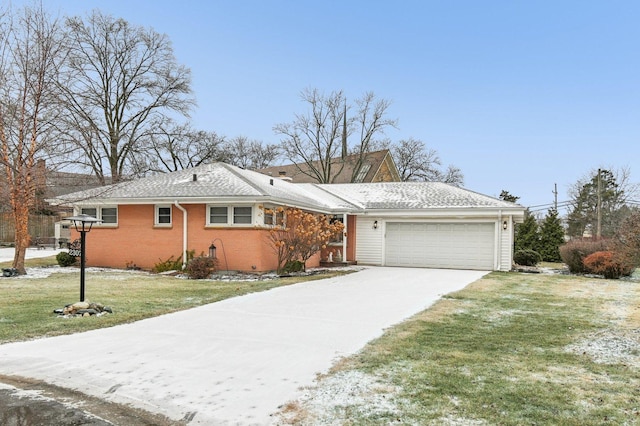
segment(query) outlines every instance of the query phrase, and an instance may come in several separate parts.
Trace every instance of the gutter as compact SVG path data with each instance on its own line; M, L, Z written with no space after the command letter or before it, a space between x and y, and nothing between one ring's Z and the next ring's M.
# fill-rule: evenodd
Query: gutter
M179 204L179 203L176 199L173 204L182 211L183 215L183 240L182 269L185 269L187 261L187 251L188 219L187 210Z

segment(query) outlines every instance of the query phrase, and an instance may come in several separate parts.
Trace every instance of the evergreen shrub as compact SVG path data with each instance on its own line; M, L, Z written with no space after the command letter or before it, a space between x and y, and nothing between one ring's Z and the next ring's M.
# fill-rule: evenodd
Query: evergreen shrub
M67 267L72 265L76 262L76 258L68 253L66 252L61 252L56 255L56 260L59 266L63 267Z
M542 261L542 256L537 252L533 250L529 249L522 249L524 250L519 250L514 253L514 262L519 265L526 266L534 266L538 264L538 263Z
M305 270L305 263L299 260L291 260L293 261L288 261L283 269L284 274L285 273L291 273L300 272Z

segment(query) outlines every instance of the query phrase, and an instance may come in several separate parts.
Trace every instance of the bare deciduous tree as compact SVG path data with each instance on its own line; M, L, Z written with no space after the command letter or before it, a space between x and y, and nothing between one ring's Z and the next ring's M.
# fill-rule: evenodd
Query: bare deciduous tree
M30 242L28 227L30 210L34 207L36 196L36 161L44 157L48 147L52 146L51 134L54 117L59 111L54 102L57 74L63 53L62 33L58 22L45 13L41 6L32 8L26 7L14 13L8 12L0 21L0 154L9 194L9 201L15 224L15 253L13 264L20 274L24 274L25 251Z
M280 150L278 146L274 145L268 145L256 140L250 140L244 136L240 136L232 139L227 142L225 150L227 154L227 162L242 168L252 170L256 170L272 166L280 154Z
M367 154L377 148L378 137L382 136L387 128L396 126L397 121L386 117L391 102L376 97L371 91L355 101L355 106L349 106L342 91L333 91L328 96L315 89L306 89L301 94L301 98L311 108L307 113L297 114L292 122L279 124L274 127L274 132L282 137L281 145L284 156L292 163L302 165L300 172L309 176L321 183L330 183L344 168L345 162L338 160L348 154L357 156L356 163L351 176L351 181L355 180L366 161ZM348 117L348 109L355 109L355 115Z
M76 145L79 154L76 160L85 165L104 183L116 183L126 176L140 169L139 158L135 158L150 142L150 136L171 114L187 116L194 103L190 86L190 70L176 62L170 42L166 35L158 34L154 30L133 26L123 19L116 19L96 11L85 20L78 16L65 20L69 35L69 59L64 78L60 83L64 93L65 108L70 112L66 121L67 141Z
M448 183L457 186L462 186L464 178L460 169L450 164L444 171L440 169L441 161L436 150L427 147L423 141L412 138L402 140L391 146L391 151L402 181L438 181Z
M166 129L162 125L155 134L151 134L151 143L150 150L146 152L151 154L151 158L146 159L141 166L146 165L149 171L160 172L170 172L198 166L213 161L227 161L229 156L226 149L225 138L213 132L192 129L188 124L170 124ZM138 157L145 158L142 152Z
M378 149L382 141L375 138L383 136L387 127L397 127L397 120L385 118L387 111L391 104L391 102L385 99L377 99L373 92L367 92L360 98L355 100L356 106L356 114L351 120L346 119L348 128L347 134L347 140L342 142L346 144L348 140L349 135L356 136L355 143L348 151L349 154L355 154L355 166L352 171L351 182L356 182L356 178L360 173L363 166L366 162L367 154Z
M454 186L461 187L464 185L464 176L460 168L453 165L448 165L446 171L438 172L433 180L449 184Z
M427 148L423 141L412 138L401 140L390 148L402 181L428 181L433 180L441 163L438 153L433 149Z

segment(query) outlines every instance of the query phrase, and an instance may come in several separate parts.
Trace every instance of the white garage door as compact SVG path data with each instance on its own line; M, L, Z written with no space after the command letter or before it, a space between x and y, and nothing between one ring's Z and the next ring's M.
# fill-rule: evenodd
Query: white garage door
M423 267L438 268L461 269L493 270L494 263L495 223L420 223L386 222L385 249L385 265L390 266Z

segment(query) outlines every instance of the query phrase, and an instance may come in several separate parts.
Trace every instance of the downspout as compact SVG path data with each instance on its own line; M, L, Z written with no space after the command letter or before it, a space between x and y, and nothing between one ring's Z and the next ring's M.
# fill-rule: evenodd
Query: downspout
M344 230L343 228L343 245L342 249L343 253L343 260L345 261L349 260L347 258L347 248L348 250L347 243L347 237L348 231L347 226L348 220L348 216L345 212L343 215Z
M502 252L502 245L503 231L504 233L503 227L502 210L499 210L498 223L498 248L497 252L498 256L497 263L497 270L500 271L502 270L501 266Z
M182 211L183 215L183 240L182 269L185 269L187 261L187 247L188 223L187 210L181 206L177 200L174 203L175 206Z

